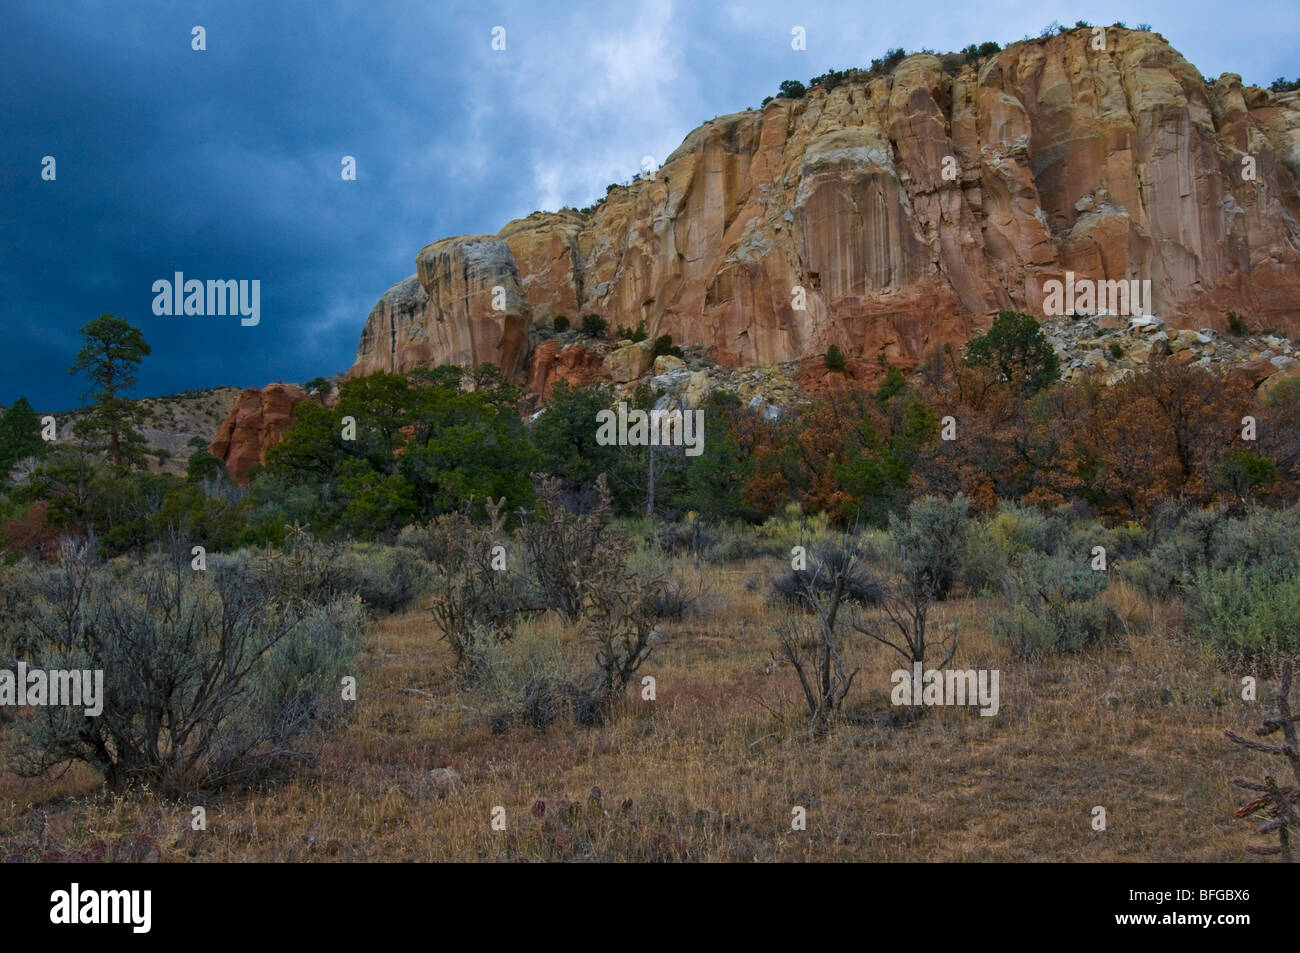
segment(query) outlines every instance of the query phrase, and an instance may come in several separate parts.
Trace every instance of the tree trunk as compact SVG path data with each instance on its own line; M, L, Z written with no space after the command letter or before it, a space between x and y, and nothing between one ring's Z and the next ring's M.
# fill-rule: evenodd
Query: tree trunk
M648 488L646 510L646 517L650 518L653 514L655 495L654 452L656 448L652 445L648 448L649 452L648 479Z

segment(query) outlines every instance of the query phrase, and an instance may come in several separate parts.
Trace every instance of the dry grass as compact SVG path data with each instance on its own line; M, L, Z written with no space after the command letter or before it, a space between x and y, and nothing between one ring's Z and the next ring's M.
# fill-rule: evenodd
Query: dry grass
M859 639L850 643L850 662L863 668L848 699L854 723L840 724L825 741L809 743L797 682L788 667L771 667L773 611L765 604L767 564L703 568L707 593L686 621L670 625L643 672L657 678L657 701L633 692L604 728L557 724L539 733L523 725L496 736L451 679L451 655L421 611L372 623L354 723L328 742L315 769L254 792L225 794L205 802L208 830L190 831L191 804L163 801L148 791L110 795L84 767L45 779L21 779L0 770L0 853L76 852L100 840L119 853L145 842L148 856L166 860L671 860L1240 861L1252 836L1234 817L1230 777L1258 774L1252 755L1226 742L1224 728L1246 731L1259 720L1258 708L1239 701L1239 681L1177 637L1174 610L1146 605L1131 589L1110 594L1131 629L1127 648L1028 665L989 638L990 601L965 600L941 606L936 622L960 621L962 636L955 666L1001 670L1001 711L993 718L971 710L933 708L903 727L888 725L890 673L900 666L884 647ZM429 776L432 768L455 767L463 785L443 795ZM791 809L807 808L808 830L791 831ZM1092 807L1106 807L1108 830L1092 830ZM507 831L491 829L495 806L505 807ZM694 570L683 560L676 569L689 579Z

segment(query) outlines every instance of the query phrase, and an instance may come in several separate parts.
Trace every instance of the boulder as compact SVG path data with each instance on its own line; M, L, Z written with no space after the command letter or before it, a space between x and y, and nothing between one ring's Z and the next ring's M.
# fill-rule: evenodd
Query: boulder
M711 384L708 372L704 370L699 370L692 375L686 387L685 398L686 405L690 409L697 409L705 403L711 391Z
M1293 362L1292 364L1268 377L1259 384L1258 391L1266 400L1280 387L1300 378L1300 362Z
M649 340L617 348L606 357L606 365L611 380L617 383L626 383L636 380L651 367L653 360L653 342Z
M429 773L429 780L434 792L437 797L442 798L461 787L461 775L451 766L433 769Z

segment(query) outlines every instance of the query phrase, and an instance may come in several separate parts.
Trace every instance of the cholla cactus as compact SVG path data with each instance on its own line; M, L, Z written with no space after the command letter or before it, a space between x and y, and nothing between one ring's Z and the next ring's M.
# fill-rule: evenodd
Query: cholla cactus
M1288 761L1296 781L1295 785L1281 785L1272 775L1266 775L1263 783L1241 779L1233 780L1236 786L1261 795L1236 811L1236 817L1245 818L1262 814L1265 819L1256 831L1262 835L1277 832L1279 841L1277 845L1247 846L1247 852L1260 855L1279 855L1284 862L1295 862L1291 838L1300 835L1300 815L1297 811L1297 804L1300 800L1300 751L1297 744L1296 722L1300 722L1300 714L1292 714L1288 700L1293 672L1293 662L1287 659L1282 666L1277 717L1266 719L1254 732L1258 737L1282 730L1284 745L1272 745L1242 737L1231 731L1224 732L1230 740L1251 749L1284 756Z

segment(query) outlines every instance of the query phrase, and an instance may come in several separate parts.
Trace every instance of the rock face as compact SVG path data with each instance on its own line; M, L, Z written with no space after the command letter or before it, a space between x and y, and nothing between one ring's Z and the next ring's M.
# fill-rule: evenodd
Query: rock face
M969 66L958 57L914 53L887 75L859 79L708 122L695 130L650 178L616 189L592 212L535 213L494 235L444 239L417 255L418 274L385 293L368 319L351 374L490 360L526 383L529 327L598 312L613 327L644 323L651 336L671 334L676 344L709 347L723 366L768 365L820 356L832 344L873 365L878 354L907 369L935 344L964 341L1004 308L1043 316L1044 282L1073 271L1077 278L1151 280L1151 310L1171 326L1224 328L1227 308L1285 332L1300 333L1300 95L1267 93L1227 73L1211 84L1158 34L1109 28L1106 51L1094 50L1086 28L1018 44Z
M399 370L397 357L400 349L405 361L426 362L433 360L434 351L424 319L428 296L418 276L411 276L389 289L372 309L364 327L358 353L371 355L374 359L363 368L361 373L371 373L381 370L395 372ZM387 367L383 364L382 357L388 357Z
M543 342L534 350L532 364L527 380L528 389L543 399L548 398L555 382L562 380L579 387L609 378L604 359L598 351L576 343L566 345L559 340L553 338Z
M509 244L492 236L445 239L426 246L416 257L417 275L398 283L380 298L367 320L351 375L388 371L404 371L428 365L496 363L511 378L520 376L527 353L531 312Z
M222 424L209 451L224 462L229 473L236 480L242 483L248 471L255 465L265 462L266 451L277 443L292 423L294 405L307 398L306 392L296 384L273 383L261 389L251 388L243 391L236 400L233 410Z

